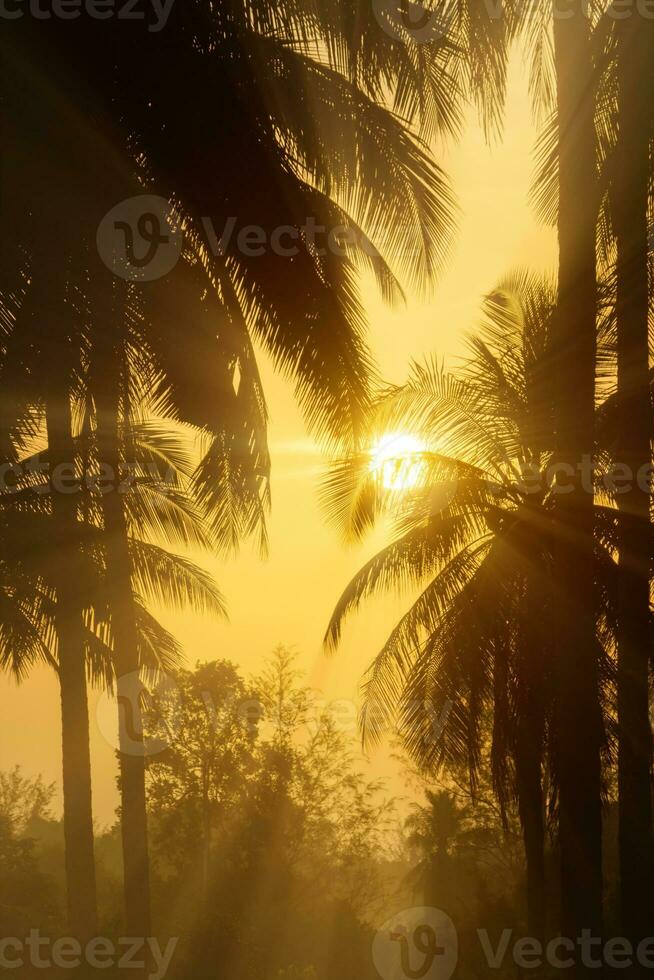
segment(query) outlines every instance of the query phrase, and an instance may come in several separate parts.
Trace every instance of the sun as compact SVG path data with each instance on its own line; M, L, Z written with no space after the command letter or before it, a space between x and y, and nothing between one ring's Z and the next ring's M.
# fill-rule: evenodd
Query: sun
M424 457L426 447L417 437L409 434L396 433L385 435L371 450L370 470L378 476L385 489L393 491L409 490L416 487L422 480L425 468Z

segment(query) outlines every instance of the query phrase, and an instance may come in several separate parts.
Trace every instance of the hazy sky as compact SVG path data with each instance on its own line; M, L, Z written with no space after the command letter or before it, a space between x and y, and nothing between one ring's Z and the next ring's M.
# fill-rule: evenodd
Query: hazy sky
M162 617L183 641L189 663L223 657L240 664L245 673L255 671L272 648L280 642L295 647L310 684L321 689L326 699L356 700L358 683L364 669L399 616L404 605L397 599L372 602L348 625L340 653L328 658L321 651L321 640L333 605L350 577L384 540L381 531L360 547L345 549L321 518L316 491L323 461L306 435L289 386L274 375L263 357L261 364L271 417L270 438L273 466L273 509L270 521L271 555L263 563L247 549L234 561L209 565L229 602L229 625L189 615ZM528 205L535 131L531 124L525 76L517 56L512 67L504 138L489 149L472 114L460 144L437 157L450 174L462 211L459 231L450 261L430 300L410 299L406 307L391 311L383 305L372 282L364 284L370 319L371 342L385 378L395 382L404 380L410 359L435 352L449 362L461 352L462 336L477 323L481 297L510 269L527 265L534 270L553 268L556 255L554 231L538 226ZM60 734L57 684L53 673L39 669L22 687L0 676L1 721L0 738L0 770L19 764L29 773L42 773L49 782L60 780ZM91 692L91 732L94 767L94 810L99 826L111 822L117 801L113 748L101 736L96 719L97 692ZM370 761L375 773L391 771L384 751Z

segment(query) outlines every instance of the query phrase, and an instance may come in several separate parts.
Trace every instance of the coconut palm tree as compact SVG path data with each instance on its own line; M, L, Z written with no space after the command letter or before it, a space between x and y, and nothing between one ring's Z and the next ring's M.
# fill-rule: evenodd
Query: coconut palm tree
M265 440L265 408L247 332L243 330L237 354L228 344L206 353L213 354L204 394L209 404L204 431L195 435L206 443L195 462L192 457L179 462L190 499L175 500L169 480L162 490L149 528L160 538L184 546L207 547L224 554L237 549L241 540L258 533L261 551L266 550L265 515L268 502L269 459ZM174 410L173 421L159 418L158 452L164 462L165 428L180 419L173 392L167 384L153 385L152 380L157 374L156 360L146 358L148 331L144 317L138 318L138 303L117 314L113 334L94 334L88 390L94 402L96 459L111 474L110 491L102 495L102 522L106 534L110 607L114 610L117 633L119 691L122 676L129 680L136 669L135 620L130 583L135 571L128 543L136 512L143 523L142 491L152 487L147 472L136 473L133 491L127 497L119 492L121 475L142 453L142 447L134 445L135 420L139 421L138 435L146 425L154 403L160 412L166 404ZM129 920L149 926L147 824L145 801L145 757L129 749L120 753L126 896ZM187 317L207 315L208 311L188 300L186 307ZM235 364L241 364L238 388L233 383Z
M86 794L87 784L75 785L74 778L78 771L83 775L83 763L88 744L88 729L82 746L74 746L70 730L80 734L77 725L87 706L85 673L82 689L75 689L77 680L69 659L66 663L58 656L57 639L61 615L52 581L52 566L49 546L52 538L52 517L40 512L36 505L43 499L35 496L30 513L21 506L22 494L17 486L0 493L0 521L3 550L2 573L3 579L0 636L0 667L12 673L18 681L22 680L36 664L48 664L58 672L61 696L62 731L68 754L64 771L65 804L68 828L83 831L84 808L89 804ZM88 876L85 849L87 842L83 837L71 851L71 840L67 840L66 873L69 884L69 918L80 929L79 936L86 936L95 923L95 880L93 865ZM83 889L93 905L84 911L75 904L74 896Z
M418 857L418 862L410 873L410 880L419 890L420 898L427 905L441 906L448 880L452 873L452 850L463 830L468 815L465 807L461 807L451 793L442 790L436 791L427 789L425 793L425 804L414 804L405 824L408 848Z
M529 925L536 935L544 933L545 766L558 781L556 650L547 626L560 599L554 570L559 537L566 532L560 516L560 489L551 477L560 461L554 443L554 410L549 350L556 300L555 287L524 275L509 277L485 302L486 323L470 343L471 357L459 376L446 375L434 364L413 367L408 383L384 397L375 411L372 433L406 431L422 438L426 450L411 464L422 472L414 490L384 491L368 455L347 459L337 465L324 487L331 516L351 533L360 534L385 507L396 515L397 538L358 572L336 605L325 639L331 649L338 644L344 619L368 596L383 589L424 587L396 627L366 673L362 723L365 736L375 742L397 712L403 738L413 758L430 773L439 765L467 765L474 785L490 725L493 783L501 802L516 797L525 839ZM596 626L594 655L601 668L600 682L607 698L612 674L602 646L608 646L614 620L615 570L610 551L615 538L616 512L598 504L595 519L602 530L596 541L593 574L605 613Z
M394 80L400 88L397 98L411 107L414 80L426 78L444 106L449 79L442 52L421 55L417 64L377 26L378 52L363 40L361 53L347 49L356 45L332 8L333 23L321 13L324 5L265 11L241 2L215 6L196 2L177 6L163 36L113 38L114 25L79 21L60 31L54 21L39 35L15 47L11 63L16 72L16 162L39 166L33 133L51 128L42 116L59 118L88 165L62 207L77 214L78 226L93 246L100 217L122 199L147 190L173 199L183 214L189 239L198 238L212 263L227 269L249 323L279 366L296 380L298 395L315 430L334 436L350 431L365 401L368 358L362 339L363 317L352 259L312 245L303 229L309 219L331 230L340 224L362 229L357 259L375 270L387 298L399 296L398 281L373 245L394 255L405 277L425 282L444 253L453 205L443 175L405 123L376 99ZM271 237L274 230L292 225L302 246L292 260L272 249L251 257L239 244L239 230L254 225ZM47 43L58 91L56 101L30 66L42 43ZM203 217L210 218L219 236L232 217L237 222L223 255L212 256ZM53 140L53 149L61 148L63 179L80 170L59 140ZM58 175L50 173L46 178L48 206L59 208ZM455 124L455 111L430 112L449 131ZM33 209L22 191L14 200L22 199L25 225ZM343 59L352 60L353 79L342 75ZM314 48L325 39L325 55L317 59ZM62 103L71 110L62 120ZM176 71L169 71L172 50Z
M12 460L21 441L39 433L37 411L43 390L53 392L45 406L49 443L45 462L54 480L59 468L78 491L80 476L88 494L53 492L47 497L54 511L44 528L49 541L54 593L67 588L71 605L69 637L76 636L77 687L71 703L86 705L85 650L90 639L82 626L89 607L111 610L111 643L121 651L120 637L131 631L129 654L118 656L117 679L139 672L144 610L132 583L140 581L139 593L154 587L169 605L187 601L220 613L224 608L209 580L190 564L171 560L151 542L145 555L143 535L198 548L225 539L230 542L262 520L267 476L264 407L246 332L206 347L213 360L212 390L205 391L227 415L218 422L194 483L192 453L177 448L175 435L165 436L166 426L175 426L178 418L164 417L172 403L159 366L151 356L152 326L135 301L127 303L112 335L97 328L88 277L83 271L74 276L69 263L60 270L61 315L45 339L40 326L49 315L40 303L55 290L42 289L42 272L34 271L26 278L22 290L2 303L8 326L8 342L1 369L13 397L5 409L5 444ZM75 765L65 800L69 811L79 798L79 788L86 786L83 812L75 824L79 840L88 842L84 849L73 834L68 847L77 862L70 877L71 921L77 922L76 934L87 935L94 927L94 881L88 745L88 708L70 720L66 714L65 736L76 749ZM93 548L106 572L92 593L83 544L90 531L78 523L83 514L97 530L104 528L105 549ZM129 884L139 872L143 883L143 854L133 844L125 848ZM182 266L176 280L189 319L200 315L188 298L189 289ZM112 425L119 458L104 459L104 429ZM107 378L121 405L120 417L106 408ZM124 764L132 771L143 764L131 745ZM238 392L231 382L236 357L242 366ZM162 487L150 471L163 468L170 477ZM144 418L145 402L159 415L157 424ZM111 523L114 501L119 500L120 528ZM149 907L141 893L138 910L145 924ZM105 336L111 336L117 353L107 357ZM122 547L125 560L118 575L115 554ZM203 489L208 499L202 506L191 499ZM210 530L204 531L204 513L211 514ZM138 493L120 493L133 481ZM123 809L123 820L133 815L128 803ZM110 467L98 481L98 466ZM26 487L25 493L41 492L44 488ZM112 368L119 353L118 376ZM59 440L66 444L53 456ZM77 582L72 572L81 569Z
M81 238L93 243L99 218L118 201L146 190L161 193L175 204L192 247L220 283L221 300L230 292L238 299L246 323L283 371L294 378L298 396L313 431L330 439L356 438L368 396L369 360L363 339L364 318L355 273L361 263L373 270L387 299L401 295L396 273L421 286L434 273L444 253L453 207L444 177L409 126L414 125L423 138L457 131L462 91L469 91L482 107L487 125L497 125L506 72L505 20L491 17L483 4L452 11L449 27L434 45L398 44L387 22L393 11L373 15L371 4L358 0L346 12L340 3L292 2L274 5L256 0L234 0L219 7L199 2L176 6L164 32L126 34L121 25L82 20L64 26L52 20L35 33L28 19L16 26L8 59L11 89L7 97L13 154L8 170L21 178L7 196L9 223L28 225L31 253L36 239L49 242L74 212ZM184 403L183 417L200 415L203 427L208 406L198 400L193 372L203 354L189 343L190 358L181 357L175 335L177 323L161 300L163 289L147 297L158 307L164 370ZM291 262L273 251L252 258L238 246L238 231L252 223L268 233L290 225L303 245ZM362 246L337 256L313 246L306 220L329 229L347 224ZM209 215L216 229L235 218L234 232L219 256L210 254L202 215ZM203 492L225 511L225 494L216 494L205 479ZM38 68L41 45L47 45L49 78ZM16 247L2 268L16 277ZM213 459L207 455L204 477Z
M82 626L75 625L86 658L82 689L76 691L77 703L86 704L86 676L113 688L133 703L134 681L143 669L169 671L178 665L182 654L177 643L148 611L146 603L154 602L180 608L188 606L222 616L226 613L223 599L209 576L187 559L172 554L156 540L163 525L167 527L167 542L208 548L212 540L205 532L201 513L192 500L190 475L183 470L184 452L177 437L167 434L165 424L133 421L121 430L122 454L129 446L132 471L129 477L121 470L123 485L133 478L139 493L126 493L123 508L128 567L129 604L126 610L116 602L111 540L104 525L102 503L108 492L120 493L97 471L94 433L85 426L71 446L73 465L68 480L76 483L76 523L64 545L75 548L76 566L65 571L82 575L74 596L81 605ZM58 671L62 694L62 730L65 749L72 736L82 737L82 722L74 728L65 708L71 695L70 676L61 660L60 601L61 576L57 567L65 548L62 542L54 554L52 524L57 521L56 506L63 488L42 478L43 471L52 473L49 445L45 453L18 461L20 479L2 498L6 520L15 526L30 554L30 560L44 587L34 586L33 602L37 610L44 607L40 633L43 655ZM70 920L81 928L80 909L74 904L84 888L87 900L93 902L93 838L89 862L83 865L77 850L68 843L67 866ZM130 745L121 758L138 756L138 703L134 718L119 726L121 745ZM119 657L121 629L127 616L133 633L130 667L132 686L125 682L125 662ZM77 812L76 783L64 782L65 817ZM77 751L75 775L85 774L89 738L87 713L83 749ZM9 659L21 653L19 643L13 651L10 635L2 654ZM13 550L7 553L7 569L21 571ZM93 924L95 908L85 909L87 929ZM166 478L163 484L155 472L155 462Z
M650 381L649 311L650 307L649 254L650 241L649 196L653 170L651 151L653 130L651 65L654 54L654 33L650 22L634 16L615 23L616 47L615 74L617 85L615 167L610 197L615 243L617 394L619 418L614 449L616 458L635 474L647 470L651 461L651 444L654 434ZM621 513L619 552L620 577L618 642L619 806L619 831L621 910L622 924L636 946L647 934L654 912L651 884L654 873L654 828L652 812L652 740L649 710L650 602L650 580L652 565L651 533L646 532L650 519L650 497L643 483L633 478L630 491L617 500Z
M442 96L449 81L443 48L414 60L377 28L386 61L363 40L361 52L343 42L351 34L318 7L274 11L237 3L217 8L195 2L176 11L166 39L117 37L112 27L97 33L93 21L61 31L54 21L38 36L25 21L14 32L7 106L12 141L8 219L21 233L3 258L4 295L21 292L26 256L32 285L38 275L42 309L62 309L61 283L79 277L86 268L99 220L116 202L149 189L173 199L197 262L211 270L218 297L208 317L198 318L182 352L177 341L179 300L168 286L143 292L159 331L157 355L182 416L203 427L214 420L219 405L196 380L198 364L214 364L219 346L210 325L220 306L235 308L285 372L295 377L298 396L315 431L332 438L356 432L368 394L369 360L362 337L363 318L352 256L323 255L307 239L292 263L271 251L253 263L238 246L236 234L223 254L211 255L201 218L209 214L217 228L234 214L242 225L255 223L269 232L285 224L301 230L309 217L328 227L360 222L363 245L356 257L373 268L388 298L399 295L398 283L387 262L373 250L366 234L388 236L387 248L399 254L399 267L417 281L431 274L444 248L452 203L442 174L431 162L419 140L377 98L393 78L406 115L429 115L410 93L417 78L440 98L444 112L429 110L432 126L452 129L455 116ZM72 362L47 377L53 467L72 459L70 399L81 356L61 315L48 343L51 357L70 351ZM76 767L87 775L75 780L84 803L73 840L84 842L86 882L80 882L79 914L92 907L92 832L87 758ZM226 511L224 484L211 485L225 452L207 454L199 478L206 498ZM115 410L106 404L107 385L96 393L102 404L104 451L115 462ZM79 691L73 703L82 704L83 653L81 637L68 630ZM57 503L62 541L71 541L76 518L71 500ZM71 593L61 628L81 621L82 603ZM98 289L105 294L92 313L105 331L115 329L107 319L109 290ZM140 907L148 885L142 873L139 886L130 887L130 910ZM52 61L47 79L37 67L40 45L46 42ZM105 518L119 533L120 509L107 502ZM248 368L239 350L229 349L233 373ZM401 218L408 213L418 230L419 247L415 250L413 229L403 230ZM258 429L254 439L259 452L262 408L251 403ZM74 212L77 227L62 240L61 230ZM316 100L322 125L306 125ZM131 931L146 934L134 910ZM21 357L31 348L19 335L16 343ZM88 720L83 709L75 722L79 733ZM254 437L230 428L230 439ZM74 593L73 575L60 586ZM142 838L128 852L143 854ZM125 599L127 577L124 560L121 578ZM178 71L168 71L171 49ZM327 58L316 54L325 38ZM58 262L49 253L58 240Z
M610 10L596 21L593 40L598 95L596 107L597 167L601 206L597 230L599 258L604 282L600 303L604 311L605 357L598 358L598 373L604 395L610 394L602 414L605 431L599 439L620 466L627 466L634 476L629 491L615 501L623 516L617 550L620 557L621 598L618 631L620 744L618 765L622 908L623 929L633 928L634 942L646 934L645 922L651 921L649 881L654 870L651 792L651 738L648 704L648 626L650 615L651 535L645 530L649 517L649 496L634 477L649 464L652 429L648 332L652 329L649 295L648 229L652 228L647 195L651 179L652 119L647 87L651 82L652 32L640 17L616 18ZM536 201L545 220L557 219L557 175L554 126L548 125L541 141Z
M561 819L562 933L567 936L577 935L583 927L601 935L602 917L602 831L598 694L598 666L593 657L592 539L592 501L582 487L584 467L592 452L597 360L595 347L598 328L597 253L596 236L600 245L599 259L606 260L605 241L612 236L610 209L601 206L612 178L613 164L608 107L614 104L616 85L601 83L615 57L615 12L589 8L573 0L563 8L553 4L553 34L548 17L542 31L543 18L531 18L531 41L534 54L532 84L539 107L553 111L540 149L551 180L540 184L537 200L558 228L560 313L551 356L559 364L556 426L561 456L578 473L567 503L567 520L575 535L560 543L561 606L555 619L559 625L560 748L561 764ZM578 739L580 727L588 736Z
M601 778L602 725L599 704L599 669L595 631L593 496L583 486L583 460L592 460L595 441L594 426L597 316L596 226L599 208L595 119L597 78L594 69L590 24L585 4L572 0L563 18L554 3L554 59L556 67L559 274L557 314L550 353L555 364L557 449L561 460L575 472L571 492L562 497L559 519L569 533L558 535L555 562L559 586L555 619L557 635L556 701L558 714L555 729L560 815L561 923L564 936L578 936L587 928L595 935L602 935L603 912ZM584 972L578 961L575 970Z

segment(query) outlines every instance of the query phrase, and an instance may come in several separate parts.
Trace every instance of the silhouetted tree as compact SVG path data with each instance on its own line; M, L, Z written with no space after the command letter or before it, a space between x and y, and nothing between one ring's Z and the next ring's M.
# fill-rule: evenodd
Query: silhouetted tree
M338 645L344 618L368 596L394 588L423 589L389 637L366 674L363 731L371 743L380 739L398 713L402 736L415 760L428 772L441 765L468 766L474 786L484 754L482 749L490 733L493 783L503 806L515 793L522 822L527 859L529 927L536 936L544 934L544 862L545 800L543 777L547 749L556 733L555 655L549 623L558 586L551 573L560 530L558 505L559 487L551 478L556 460L549 341L556 296L551 285L517 274L501 284L485 301L486 323L470 340L470 357L458 375L446 374L434 364L414 365L408 383L383 397L371 417L371 445L382 432L414 432L426 448L413 457L417 485L389 491L370 456L362 453L338 462L324 486L330 514L347 533L357 535L371 525L380 510L394 515L396 539L363 567L339 599L326 634L328 648ZM606 697L611 670L603 650L611 644L616 576L612 557L617 511L597 505L594 516L601 529L594 548L593 578L609 619L598 623L593 647Z

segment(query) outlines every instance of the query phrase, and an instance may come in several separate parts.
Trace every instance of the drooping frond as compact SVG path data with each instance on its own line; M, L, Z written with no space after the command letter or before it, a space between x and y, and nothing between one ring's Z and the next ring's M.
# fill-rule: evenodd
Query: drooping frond
M211 575L186 558L171 554L163 548L150 543L132 539L129 544L133 580L137 593L147 600L180 609L188 607L197 612L208 613L224 618L227 614L224 600Z
M418 526L377 554L360 570L339 599L331 618L325 638L325 646L333 651L338 645L344 620L353 611L369 596L393 589L402 591L417 585L426 577L432 575L469 539L472 521L467 514L446 515L441 521L424 526Z
M442 568L399 622L366 673L364 680L364 701L360 721L365 743L373 746L390 730L404 689L410 668L417 658L426 639L438 629L440 618L446 610L448 602L464 587L467 580L483 559L490 545L490 538L486 538L462 549Z

